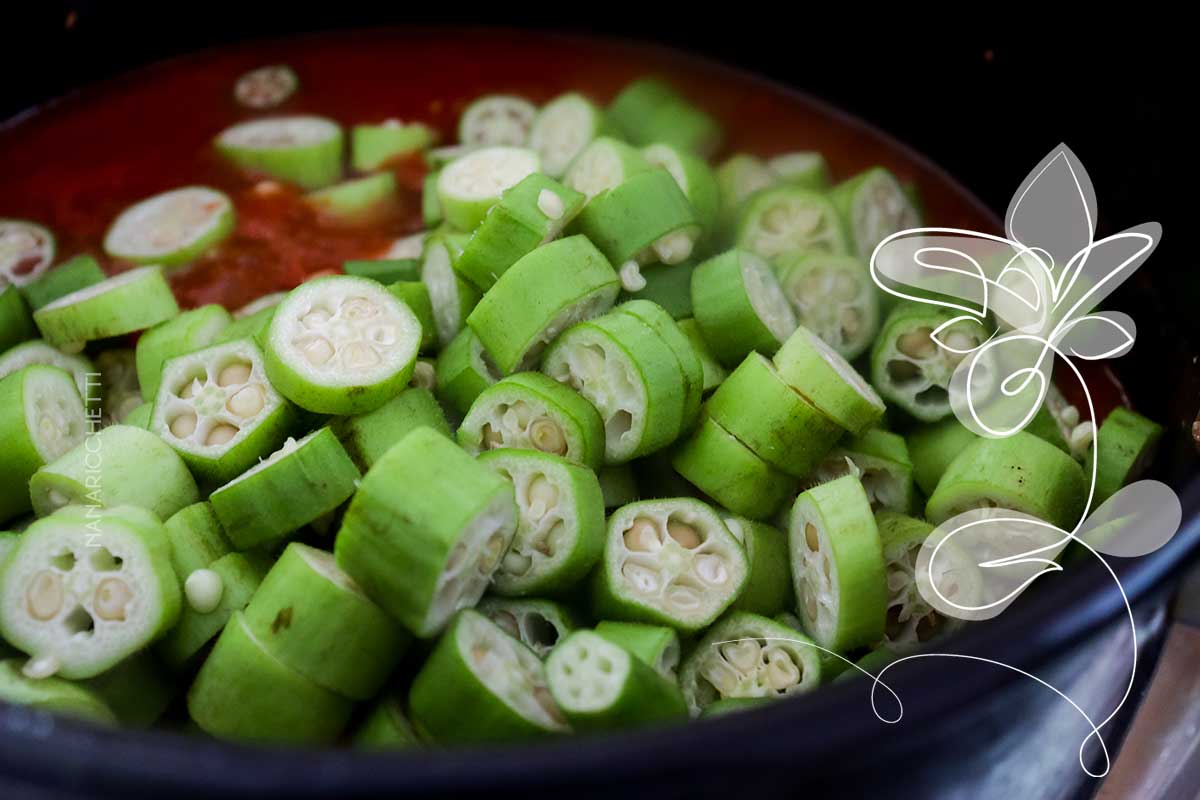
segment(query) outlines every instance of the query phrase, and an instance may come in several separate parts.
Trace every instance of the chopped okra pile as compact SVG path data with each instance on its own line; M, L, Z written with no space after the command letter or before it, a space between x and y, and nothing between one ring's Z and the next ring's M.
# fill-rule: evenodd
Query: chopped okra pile
M397 160L428 165L420 199L425 231L396 241L385 252L235 310L212 304L181 311L170 281L237 231L237 200L207 185L181 186L139 202L110 220L101 260L83 253L60 259L53 230L30 220L0 219L0 529L0 695L1 700L109 724L180 729L229 740L393 748L513 741L682 721L801 694L926 646L963 623L941 616L918 591L916 553L937 524L971 508L1011 508L1070 529L1082 511L1095 458L1098 503L1144 471L1162 428L1123 407L1103 419L1103 451L1094 454L1092 428L1056 390L1026 431L1007 439L978 438L953 417L947 388L959 357L930 338L952 315L885 295L872 282L866 260L884 236L922 223L918 193L883 167L833 177L820 152L727 153L718 121L661 79L637 79L606 105L572 91L539 106L514 94L481 96L463 110L454 142L423 122L354 124L272 110L305 88L292 70L279 64L249 72L230 90L245 118L213 136L214 157L265 187L289 187L323 215L366 223L398 197ZM968 603L981 579L973 560L951 554L939 588ZM974 325L940 334L957 351L981 344Z

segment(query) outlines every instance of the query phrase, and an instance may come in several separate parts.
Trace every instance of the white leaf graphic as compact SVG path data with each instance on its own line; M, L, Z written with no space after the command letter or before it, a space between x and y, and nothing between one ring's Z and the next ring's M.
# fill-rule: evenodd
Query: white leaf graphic
M1055 319L1068 320L1088 314L1135 272L1154 250L1161 237L1161 225L1152 222L1143 224L1095 242L1088 248L1075 256L1061 275L1055 288Z
M1131 349L1136 337L1136 327L1133 319L1123 312L1113 311L1104 311L1069 321L1061 327L1057 345L1069 355L1086 360L1098 360L1121 357Z
M1008 238L1023 245L1047 252L1053 260L1052 268L1057 274L1072 257L1090 245L1095 231L1096 203L1094 190L1086 171L1073 152L1064 144L1059 144L1029 174L1015 193L1006 214L1005 227Z
M919 228L900 232L887 237L873 253L870 266L873 280L885 291L906 300L947 308L979 318L987 317L995 284L993 277L1012 259L1013 247L1003 238L952 228Z
M1168 486L1156 480L1141 480L1124 487L1099 507L1082 525L1077 537L1101 553L1112 556L1132 558L1152 553L1168 542L1178 530L1182 517L1182 511L1178 497ZM1099 447L1105 446L1102 439Z

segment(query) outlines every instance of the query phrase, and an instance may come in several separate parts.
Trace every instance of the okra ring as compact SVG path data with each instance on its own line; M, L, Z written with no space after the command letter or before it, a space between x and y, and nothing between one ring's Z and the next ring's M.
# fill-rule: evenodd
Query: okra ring
M830 190L829 197L840 213L847 229L855 253L862 259L869 259L878 244L889 235L921 225L921 214L893 174L883 167L874 167L847 179Z
M0 353L5 351L20 343L35 338L37 334L30 312L22 295L16 286L8 284L4 279L0 278Z
M696 212L671 174L664 169L655 168L634 175L590 199L579 214L574 229L587 236L613 264L623 265L628 262L677 264L690 257L702 230Z
M121 212L105 234L103 245L105 252L113 258L137 264L154 264L170 267L186 264L223 240L232 232L235 224L235 213L231 199L222 192L204 186L189 186L160 194L141 201Z
M800 325L778 351L773 360L780 376L814 406L851 433L859 433L877 424L882 417L885 409L883 401L877 393L850 364L810 330Z
M448 437L453 435L443 412L430 390L413 386L405 390L379 408L366 413L332 420L330 426L356 465L364 472L377 462L390 447L416 428L428 427Z
M494 596L487 596L482 599L476 609L512 637L531 649L540 658L544 658L565 636L579 626L575 616L567 607L556 601L539 598L510 598Z
M805 253L780 256L774 264L783 293L795 310L798 322L813 331L843 357L849 360L856 358L869 347L879 328L878 291L872 282L867 265L855 257L823 253Z
M697 267L693 273L691 288L694 318L711 350L720 362L728 367L737 364L749 353L756 350L770 356L796 330L797 322L793 311L769 266L753 253L735 249L712 258Z
M793 589L789 565L788 541L785 533L772 525L740 517L728 516L723 518L727 528L742 545L746 552L749 572L745 588L730 608L770 617L794 607Z
M601 136L591 141L570 163L564 175L563 182L569 187L584 194L588 201L608 190L617 186L636 174L650 170L651 166L638 149L623 141L607 136Z
M684 383L684 406L682 431L691 427L697 418L703 397L703 368L691 342L664 308L648 300L637 299L626 301L616 307L616 311L634 316L653 330L675 355Z
M671 627L643 623L608 620L600 620L594 628L595 633L629 652L669 681L676 682L681 653L681 644L679 634Z
M233 321L228 311L221 306L213 304L187 311L172 319L157 325L139 337L135 352L135 360L140 390L144 398L156 398L164 364L170 359L205 348L214 343L217 338Z
M439 353L436 363L436 389L438 397L460 415L466 415L479 394L502 378L478 337L470 328L464 328Z
M1163 433L1162 426L1131 410L1118 406L1104 420L1092 446L1087 452L1084 463L1085 474L1090 475L1094 466L1096 476L1094 506L1102 504L1124 486L1140 477L1148 467L1154 455L1157 444Z
M589 143L602 134L606 127L605 112L586 97L576 92L570 92L552 99L536 114L529 132L528 146L538 153L544 170L550 176L557 178L563 175L572 161Z
M111 725L117 722L116 717L97 692L91 689L84 684L51 676L34 678L29 677L24 673L21 660L14 657L0 660L0 701L66 717L85 720L100 725Z
M750 197L741 213L736 238L737 246L768 260L789 253L809 251L839 254L847 251L847 242L841 217L831 200L823 193L795 186L784 185L764 190Z
M94 257L86 254L81 254L47 270L35 279L18 287L31 308L35 310L65 295L102 282L107 277Z
M446 221L457 230L465 232L474 230L499 201L503 193L531 174L537 172L540 166L537 154L523 147L511 146L488 146L471 151L451 162L438 173L436 191L438 203Z
M57 299L34 312L34 321L48 343L57 346L108 338L145 329L178 315L179 308L159 266L146 266L125 272Z
M518 96L501 94L490 94L476 99L463 110L458 127L459 142L464 145L474 147L509 146L523 146L529 138L531 128L538 110L531 102Z
M351 131L351 166L357 172L368 172L387 166L408 155L425 150L435 142L437 137L436 131L421 122L402 124L392 118L379 124L367 124L355 125Z
M904 437L874 427L857 436L849 436L832 449L804 482L808 485L816 485L853 473L862 484L872 508L877 511L883 509L908 514L913 508L914 499L913 482L913 468Z
M53 234L46 228L30 221L0 218L0 286L9 285L22 287L35 281L50 268L56 254L56 243Z
M257 119L239 123L221 132L213 142L217 152L235 165L252 173L261 173L277 179L293 183L304 189L315 189L335 183L341 175L344 136L341 127L331 120L316 116L289 116Z

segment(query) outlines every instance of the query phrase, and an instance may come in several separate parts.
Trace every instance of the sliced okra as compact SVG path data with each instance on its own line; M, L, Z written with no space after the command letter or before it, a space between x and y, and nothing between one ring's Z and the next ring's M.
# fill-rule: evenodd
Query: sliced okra
M583 195L540 173L533 173L505 191L465 244L454 265L455 270L481 290L486 292L508 268L541 245L553 240L579 213L585 202Z
M715 119L689 102L667 83L654 78L642 78L630 83L614 99L609 109L611 119L630 141L642 145L661 142L687 150L707 159L720 147L723 136L722 129Z
M706 394L718 386L728 377L728 371L717 361L694 318L688 317L678 320L678 326L691 343L695 352L701 363L703 378L703 390Z
M437 396L459 414L466 415L478 395L502 378L477 336L470 328L463 328L438 355L436 363Z
M913 468L905 439L900 435L873 427L859 435L846 437L828 453L805 480L807 485L818 485L851 473L858 478L866 492L872 508L877 511L883 509L906 514L912 510L914 501L913 480Z
M121 212L106 232L103 244L105 252L113 258L138 264L153 264L171 267L188 263L223 240L233 231L235 220L234 204L226 194L208 187L190 186L162 193L141 201Z
M834 186L828 195L842 217L855 253L862 259L870 259L875 248L884 238L899 231L914 228L921 224L921 215L895 176L884 167L873 167Z
M494 591L500 595L521 596L563 593L576 585L595 565L603 550L605 522L603 497L598 480L590 469L576 465L559 456L531 450L495 450L480 454L479 461L512 482L518 509L518 526L512 542L493 577Z
M422 223L428 229L432 229L441 225L444 220L444 216L437 190L440 177L440 170L428 172L423 180L422 185L421 201Z
M423 353L435 351L438 345L437 327L431 299L427 285L418 280L409 281L405 280L392 283L387 287L391 294L401 300L417 318L421 328L421 337L419 345L419 352Z
M556 178L563 176L571 162L586 146L603 133L607 126L605 112L587 97L575 92L570 92L554 98L538 112L529 131L528 146L538 153L545 173Z
M591 321L577 324L562 334L545 354L542 369L550 377L575 389L597 409L604 423L604 456L606 464L619 464L662 448L671 443L683 429L686 397L683 375L676 356L654 330L630 314L613 312Z
M244 472L282 444L296 417L295 410L268 381L262 352L254 342L244 339L216 345L168 360L163 367L150 429L176 450L191 470L206 484L221 484Z
M37 710L105 725L116 724L117 718L96 691L80 683L52 676L32 678L25 674L22 659L12 657L0 660L0 701Z
M885 319L871 352L871 382L885 399L894 403L920 421L931 423L952 414L949 392L951 378L966 352L982 344L977 326L965 321L948 327L938 335L950 349L941 346L931 337L934 331L955 317L951 311L934 308L923 304L910 303L898 305Z
M981 437L964 448L947 466L926 506L926 518L936 525L961 513L974 509L1001 508L1025 513L1069 531L1078 521L1083 511L1088 491L1088 480L1079 464L1069 455L1034 435L1022 431L1002 439Z
M45 341L57 346L108 338L145 329L178 315L179 308L160 266L146 266L119 274L102 282L63 296L35 311L33 318Z
M30 312L24 298L16 286L8 284L4 279L0 277L0 354L18 344L34 338L37 334Z
M354 581L335 565L333 554L297 543L290 543L272 567L242 614L248 631L277 659L322 687L353 700L367 700L380 690L403 654L410 637L382 609L366 597Z
M546 660L545 671L549 691L575 731L584 732L653 725L687 718L688 710L678 686L623 648L592 631L581 630L571 634L550 653Z
M249 629L242 612L234 612L223 629L213 649L203 663L188 693L187 704L190 717L204 732L216 738L270 743L319 744L333 742L349 720L353 702L324 688L287 666L268 651Z
M603 467L595 472L600 485L605 509L613 508L631 503L639 499L639 491L633 470L628 464Z
M597 467L605 457L605 426L597 410L579 394L540 373L518 373L502 380L481 392L472 405L457 432L458 442L472 454L486 450L507 449L535 450L561 456L574 463L589 467Z
M161 718L173 700L176 690L172 677L152 652L145 650L131 656L105 672L83 682L88 689L94 692L114 714L121 725L127 728L147 729Z
M637 264L660 262L677 265L691 256L702 231L700 218L670 173L666 169L654 168L634 175L590 199L578 216L575 227L595 244L613 264L622 265L632 261Z
M461 144L472 147L510 146L515 147L525 145L538 110L531 102L519 96L504 94L494 94L481 97L470 103L463 111L459 121L458 138Z
M604 555L595 575L594 604L599 618L635 621L666 625L685 633L702 630L730 606L743 589L749 569L744 550L712 508L702 502L688 498L641 501L618 509L610 516Z
M828 165L823 155L816 151L797 151L780 154L766 160L766 166L780 181L805 188L822 191L827 190L830 185L830 173Z
M664 308L648 300L637 299L624 302L616 307L615 311L633 316L651 328L675 355L684 382L684 409L682 431L691 427L698 417L703 394L703 368L691 342Z
M334 546L338 564L375 601L417 635L426 638L438 633L459 609L476 604L490 582L510 544L518 524L512 485L488 468L480 464L444 436L429 428L418 428L387 451L365 475L345 515Z
M373 279L382 284L389 286L398 282L420 281L420 260L421 248L419 245L414 256L401 256L370 260L354 260L343 262L343 272L348 275Z
M592 140L570 163L563 177L563 182L569 187L584 194L589 201L607 190L615 187L637 174L653 169L638 149L623 141L607 136L602 136Z
M299 407L318 413L339 414L361 413L376 408L401 391L411 377L421 338L420 323L409 308L382 286L368 279L333 275L299 285L278 307L266 336L264 366L273 387Z
M453 161L439 172L436 186L437 198L443 215L448 223L457 229L465 232L474 230L492 207L498 203L503 193L540 168L538 156L532 150L515 146L487 146L470 152Z
M460 234L439 234L429 237L425 242L421 267L421 280L427 287L432 306L438 340L443 348L463 329L465 321L481 298L479 290L460 276L454 266L467 242L467 236Z
M741 213L737 231L737 246L750 251L763 258L770 260L784 254L806 251L836 253L847 253L847 242L842 220L832 201L823 193L797 186L783 185L761 191L748 199Z
M180 579L184 580L195 571L203 569L233 550L221 524L210 503L204 501L187 506L166 519L164 523L171 548L172 565Z
M148 509L160 519L166 519L182 508L199 500L199 490L191 474L177 453L158 436L143 429L124 425L111 425L94 434L90 433L78 444L38 470L30 480L29 486L34 513L44 516L64 506L77 505L112 507L127 505Z
M756 350L768 355L773 354L797 327L796 317L774 274L765 261L751 252L735 249L714 257L699 265L693 273L691 287L694 317L710 349L723 364L730 366L738 363L749 353Z
M147 510L126 506L106 509L67 507L30 525L0 568L0 634L8 642L46 664L48 673L74 679L89 678L102 673L166 633L178 621L181 605L180 588L170 561L169 547L162 523Z
M403 710L400 699L388 691L370 710L353 735L351 744L354 749L368 751L390 751L421 747L422 742Z
M675 448L671 463L674 470L697 488L736 514L754 519L770 518L796 489L796 480L764 461L739 440L705 414L695 430Z
M35 364L26 367L0 380L0 439L4 444L4 455L0 463L0 523L30 511L32 507L29 490L29 480L41 467L56 460L81 443L89 429L87 416L74 381L68 373L56 367Z
M779 178L760 157L746 153L735 153L723 162L715 171L720 200L718 220L718 233L723 239L733 235L740 213L746 202L752 195L777 183Z
M691 294L691 281L695 266L689 262L679 264L657 264L643 268L639 266L638 274L644 284L639 288L624 287L619 301L634 299L651 301L662 307L676 320L692 317L693 310Z
M977 439L978 435L960 423L956 417L951 416L938 422L920 425L907 432L906 442L912 466L913 478L918 488L927 496L931 495L949 463L966 447Z
M598 316L611 308L620 286L618 277L605 257L584 235L574 235L543 245L516 262L500 277L467 318L467 323L476 334L500 371L506 375L535 367L547 345L573 324Z
M705 235L713 230L719 210L719 189L714 172L703 159L680 147L664 143L656 143L642 149L643 155L652 166L666 169L672 176L694 210L698 222Z
M1096 475L1093 505L1099 506L1127 484L1138 479L1148 468L1153 458L1157 445L1163 434L1162 426L1131 410L1118 405L1103 421L1093 444L1088 450L1084 463L1085 473L1090 476L1094 465ZM1098 448L1100 457L1095 456Z
M218 153L242 169L293 183L304 189L315 189L335 183L342 173L343 130L336 122L319 116L286 116L251 120L229 127L215 138L215 147Z
M602 620L594 627L595 634L629 652L660 675L673 683L677 680L677 674L681 653L680 635L671 627L643 623Z
M33 365L42 365L56 367L70 373L81 397L87 396L91 387L95 395L94 386L89 387L89 382L97 375L97 367L84 355L68 354L40 339L33 339L11 347L0 354L0 379Z
M822 647L838 652L875 644L883 638L887 613L888 593L885 566L879 533L865 490L855 476L846 476L811 488L798 496L793 507L788 536L797 609L805 631Z
M63 296L103 281L106 276L97 261L90 255L82 254L68 260L46 271L34 280L19 287L31 309L35 310Z
M214 343L217 338L233 321L229 312L219 305L212 304L203 306L183 313L154 327L139 337L135 352L135 361L140 389L144 397L153 398L157 395L164 364L170 359L205 348Z
M885 406L879 395L849 363L813 332L804 326L799 326L776 353L773 360L780 377L802 395L815 407L848 431L857 434L877 424L884 414Z
M362 224L377 220L395 206L397 195L397 181L392 172L383 172L345 181L310 192L305 195L305 201L322 217L344 224Z
M749 569L746 587L730 608L770 617L794 607L793 588L789 565L788 541L785 533L772 525L740 517L728 516L723 518L727 528L742 544L746 552Z
M427 149L436 141L437 135L433 129L421 122L405 124L390 118L379 124L362 124L354 126L351 131L351 167L358 172L368 172L387 166L389 162Z
M825 457L844 432L840 426L812 405L782 379L770 360L756 352L750 354L715 391L708 401L707 412L710 417L765 462L795 478L804 478Z
M299 80L294 70L286 64L276 64L256 68L241 75L235 83L233 92L235 100L245 107L256 110L264 110L274 108L286 102L299 88Z
M533 652L478 612L468 609L460 612L440 639L412 684L409 695L409 707L414 724L440 744L520 741L568 732L568 724L547 688L543 664Z
M206 567L180 574L185 586L185 602L178 624L153 648L156 654L171 670L182 671L189 667L208 644L219 635L232 616L246 607L267 573L269 564L265 558L257 555L229 552L210 562Z
M846 359L854 359L869 347L879 327L879 306L877 292L865 263L852 256L823 253L804 253L779 256L774 265L783 292L795 311L799 323L812 330Z
M736 698L783 698L815 689L820 684L821 670L819 652L805 635L767 617L738 610L726 616L708 631L683 662L680 672L680 686L692 715L696 716L716 702Z
M531 649L539 658L543 658L564 638L579 625L576 616L567 607L556 601L538 598L509 598L489 596L482 599L476 609L509 635Z
M0 285L25 286L35 281L52 266L56 252L55 236L46 228L41 225L25 220L0 218Z
M332 421L331 426L349 455L362 470L369 469L394 444L419 427L429 427L450 438L452 434L444 414L430 390L418 387L409 387L379 408L363 414L339 418Z
M98 373L103 404L104 423L120 422L135 408L154 398L142 398L136 370L136 355L134 349L124 348L112 348L101 351L94 359L95 368ZM84 399L90 404L95 400L95 383L89 381Z

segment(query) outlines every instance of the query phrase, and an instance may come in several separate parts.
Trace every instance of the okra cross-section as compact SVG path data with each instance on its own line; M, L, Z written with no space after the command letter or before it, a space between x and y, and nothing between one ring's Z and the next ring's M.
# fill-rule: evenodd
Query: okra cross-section
M671 174L664 169L652 169L637 174L590 199L578 217L577 228L599 247L613 264L623 265L629 262L678 264L690 256L702 231L700 221L691 205Z
M43 226L24 220L0 218L0 286L9 284L20 287L32 283L51 267L56 253L56 243L53 234Z
M465 327L439 353L436 363L437 396L456 412L465 415L478 396L487 388L502 378L474 331Z
M250 340L244 339L221 344L171 359L164 366L149 428L177 451L193 472L205 483L218 484L227 482L251 467L282 444L295 417L295 410L268 381L262 351Z
M438 341L442 347L446 347L462 328L467 317L480 299L479 289L459 275L454 266L468 238L466 234L441 232L430 236L424 243L420 271L420 278L427 288L432 309Z
M344 136L341 127L331 120L316 116L288 116L256 119L234 125L217 136L214 147L222 156L243 169L293 183L305 189L316 189L334 183L341 175Z
M499 201L503 193L531 174L538 171L540 164L536 153L523 147L505 146L491 146L474 150L452 161L438 174L436 186L437 198L446 220L455 228L463 232L473 230Z
M349 455L362 470L368 469L393 445L414 429L425 425L449 437L451 433L443 411L434 396L428 389L414 386L405 390L379 408L363 414L333 419L331 426Z
M917 227L922 223L919 211L894 175L884 167L875 167L852 177L834 187L828 195L838 209L846 226L854 251L860 258L869 259L877 245L887 236L900 231Z
M774 356L773 362L781 378L824 414L852 433L859 433L875 425L883 416L885 405L877 393L850 364L812 331L800 325Z
M31 309L35 310L65 295L86 287L102 282L106 276L96 259L90 255L82 254L61 263L46 271L34 280L21 286L20 290Z
M179 308L159 266L147 266L125 272L57 299L34 312L34 320L46 341L55 346L79 343L122 335L147 328L178 315Z
M616 510L610 517L604 554L595 576L594 603L599 617L664 624L683 632L698 631L712 622L734 601L743 588L749 569L743 549L711 507L697 500L678 498L634 503Z
M517 512L511 484L478 462L445 437L429 428L418 428L395 445L365 474L345 516L335 544L337 563L375 601L421 638L438 633L459 609L476 604L485 590L510 544L517 527Z
M846 359L854 359L866 350L876 334L879 324L878 292L871 279L868 267L863 261L851 256L826 253L803 253L780 256L776 261L776 270L782 290L795 311L799 324L806 326Z
M265 368L272 385L296 405L316 413L339 414L361 413L378 407L397 394L410 381L421 339L421 324L407 306L376 281L348 276L333 276L304 283L291 292L277 308L265 339Z
M479 147L502 146L520 146L525 144L537 112L537 107L523 98L513 95L493 94L477 98L465 108L460 118L458 130L459 140L463 145Z
M638 149L618 139L604 136L592 140L571 162L564 176L564 184L584 194L589 201L607 190L615 187L634 175L650 170L651 166Z
M537 114L530 129L528 145L538 153L545 173L556 178L564 174L572 160L593 140L602 133L605 127L605 112L589 99L579 93L569 92L550 101Z
M204 186L192 186L169 191L144 200L123 211L112 224L105 236L104 251L114 258L139 264L156 264L171 266L186 264L228 236L234 228L235 214L232 201L222 192Z
M872 428L857 436L848 437L831 450L804 482L808 485L824 483L847 474L854 474L861 482L873 509L885 509L902 513L910 512L914 501L913 468L904 438L891 432Z
M751 197L742 212L737 234L737 246L768 260L789 253L808 251L842 253L847 252L847 242L841 218L834 204L824 193L795 186L784 185L763 191Z
M481 600L476 609L508 634L533 650L542 659L569 633L579 626L575 616L567 607L556 601L538 598L511 598L489 595Z
M163 525L152 513L140 508L123 506L101 510L81 507L65 508L29 526L0 569L0 633L8 642L46 664L46 672L75 680L99 675L165 633L175 624L181 609L180 586L171 565L169 547Z
M157 395L163 366L169 359L210 346L232 322L229 312L221 306L213 304L187 311L174 318L156 326L139 337L135 352L135 359L140 390L144 398L152 399Z
M736 364L750 352L756 350L770 356L793 332L798 324L795 315L767 262L750 252L736 249L712 258L697 267L692 276L691 290L694 318L711 350L718 360L729 367Z
M26 301L19 290L0 276L0 353L14 346L34 338L37 334Z

